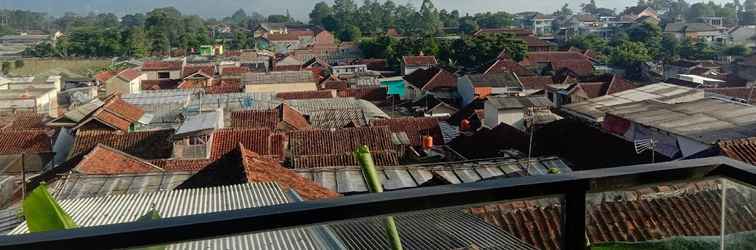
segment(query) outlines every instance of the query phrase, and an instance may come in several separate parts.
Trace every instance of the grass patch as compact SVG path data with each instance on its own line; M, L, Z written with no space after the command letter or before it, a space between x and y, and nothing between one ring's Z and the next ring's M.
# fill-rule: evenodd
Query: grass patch
M98 70L110 65L111 61L106 59L28 59L24 59L24 66L20 68L13 68L8 74L12 76L36 76L63 75L64 77L77 78L81 77L88 78L93 76Z

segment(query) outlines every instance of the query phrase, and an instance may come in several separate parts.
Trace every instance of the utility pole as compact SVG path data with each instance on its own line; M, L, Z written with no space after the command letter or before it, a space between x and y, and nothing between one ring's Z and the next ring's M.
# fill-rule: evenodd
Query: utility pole
M24 160L25 156L25 155L23 152L21 155L21 164L22 172L21 170L22 180L21 186L22 194L22 199L25 198L26 188L25 162Z

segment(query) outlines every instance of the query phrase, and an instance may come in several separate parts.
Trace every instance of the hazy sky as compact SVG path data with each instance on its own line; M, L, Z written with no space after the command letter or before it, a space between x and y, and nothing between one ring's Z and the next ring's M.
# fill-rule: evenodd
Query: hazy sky
M66 12L87 13L112 12L121 15L136 12L144 12L157 7L174 6L183 13L196 14L207 17L219 17L231 15L235 10L242 8L248 12L256 11L266 15L277 13L283 14L288 9L293 17L303 21L308 21L307 15L318 0L0 0L0 8L25 9L47 12L53 15L61 15ZM503 10L511 13L532 10L550 13L559 8L566 2L576 10L581 3L588 2L588 0L433 0L438 8L457 9L463 14L468 13L472 14L483 11L496 11ZM634 5L638 0L596 0L598 7L616 8L620 10L629 5ZM393 0L399 3L411 2L418 7L423 0ZM729 2L732 0L713 0L717 2ZM698 2L704 0L689 0L689 2ZM354 0L359 4L363 0ZM331 3L334 0L326 0Z

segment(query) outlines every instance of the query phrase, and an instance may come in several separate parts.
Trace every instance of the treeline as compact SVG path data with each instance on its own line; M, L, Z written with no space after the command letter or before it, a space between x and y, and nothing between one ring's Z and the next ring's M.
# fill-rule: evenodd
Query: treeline
M153 53L161 53L166 54L174 48L186 49L191 48L197 48L212 41L208 28L204 20L198 16L192 15L183 15L174 8L170 7L155 9L145 14L132 14L122 17L120 21L117 16L109 13L96 15L80 16L73 14L68 14L52 22L66 34L53 44L48 43L40 44L26 51L26 55L42 57L50 56L105 57L121 56L128 57L140 57Z
M317 3L309 15L311 24L321 26L334 33L342 40L350 41L359 39L363 35L373 35L385 33L388 28L396 28L401 34L412 34L417 36L434 35L443 35L445 27L458 28L464 32L471 33L481 28L493 28L506 27L512 25L513 15L502 11L493 13L479 13L473 16L461 16L458 10L440 10L436 8L431 0L424 0L418 10L410 4L401 5L389 0L384 2L376 0L366 0L359 6L352 0L335 0L333 6L323 2Z
M639 0L635 6L629 6L626 10L636 7L649 7L655 10L659 13L662 20L662 24L684 21L694 22L702 17L722 17L727 25L731 26L736 25L756 25L756 0L733 0L727 3L719 4L712 1L691 4L683 0ZM594 0L590 0L589 2L581 5L582 12L599 16L614 16L614 11L597 6Z
M402 56L423 54L436 56L441 64L450 69L476 69L492 62L504 51L513 59L519 61L523 59L527 51L527 45L521 40L506 34L495 34L497 35L474 36L466 36L461 39L452 40L436 38L432 36L415 36L398 39L386 36L361 40L360 46L364 56L368 58L386 58L391 66L395 69L399 68Z

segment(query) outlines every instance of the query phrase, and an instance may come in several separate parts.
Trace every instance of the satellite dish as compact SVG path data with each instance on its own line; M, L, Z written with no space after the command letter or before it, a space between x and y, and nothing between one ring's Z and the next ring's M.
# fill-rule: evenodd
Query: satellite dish
M650 150L654 150L656 142L654 139L648 138L650 139L646 139L636 140L634 142L635 150L637 154L640 154L646 151Z

